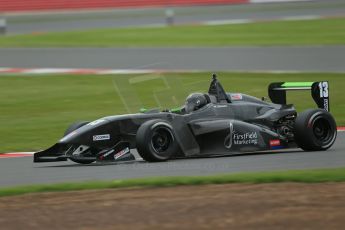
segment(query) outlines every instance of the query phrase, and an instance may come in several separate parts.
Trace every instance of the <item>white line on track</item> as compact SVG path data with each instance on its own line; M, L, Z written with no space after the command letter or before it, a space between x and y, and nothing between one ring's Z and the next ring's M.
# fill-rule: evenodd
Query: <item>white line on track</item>
M23 154L28 155L32 155L36 152L14 152L10 153L4 153L7 155L17 155L22 154L25 155Z
M19 152L15 153L10 153L0 154L0 159L16 158L25 157L33 157L31 156L35 153L33 152Z

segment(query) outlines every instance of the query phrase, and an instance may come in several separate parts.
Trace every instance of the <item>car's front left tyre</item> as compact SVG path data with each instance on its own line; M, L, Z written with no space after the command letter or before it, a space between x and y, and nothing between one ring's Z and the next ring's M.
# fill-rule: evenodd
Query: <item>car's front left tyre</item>
M165 161L171 158L179 152L179 146L174 134L172 126L167 121L161 120L151 120L142 124L139 128L136 135L136 147L138 152L143 159L150 162L154 162Z

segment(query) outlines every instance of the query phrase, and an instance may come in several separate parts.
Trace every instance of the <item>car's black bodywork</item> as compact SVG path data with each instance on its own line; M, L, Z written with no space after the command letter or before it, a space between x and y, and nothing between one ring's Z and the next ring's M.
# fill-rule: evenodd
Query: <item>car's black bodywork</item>
M328 82L302 83L272 83L269 87L269 96L274 103L270 103L248 95L237 93L226 93L214 74L208 93L209 103L196 111L188 112L173 112L169 111L161 112L154 110L136 114L118 115L105 117L89 123L77 126L52 147L34 154L34 162L46 162L72 160L79 163L90 163L94 161L111 161L134 160L130 150L136 148L141 156L148 161L158 161L182 157L193 157L234 154L297 147L301 147L306 150L326 150L333 144L336 137L336 128L334 120L327 111L329 107ZM296 111L292 105L287 105L285 92L292 89L311 89L312 96L320 109L307 111L300 122ZM302 133L304 129L309 129L311 137L304 140L304 135L295 134L297 129ZM297 123L304 127L296 127Z

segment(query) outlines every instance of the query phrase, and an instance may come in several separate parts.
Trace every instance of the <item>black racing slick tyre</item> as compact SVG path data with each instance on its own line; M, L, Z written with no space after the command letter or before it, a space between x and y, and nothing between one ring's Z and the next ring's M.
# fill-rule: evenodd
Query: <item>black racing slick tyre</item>
M68 134L89 123L90 122L83 121L79 121L81 122L76 122L70 125L66 130L64 134L64 136L67 136ZM94 162L95 160L78 159L70 158L68 158L72 161L76 163L83 164L90 164Z
M179 146L175 137L172 126L168 122L161 120L151 120L142 124L139 128L136 135L136 147L139 154L143 159L150 162L154 162L165 161L169 159L178 152Z
M296 119L294 127L294 135L297 145L301 148L306 151L317 151L326 150L331 147L334 143L337 135L336 123L334 119L330 113L322 109L309 109L299 114Z

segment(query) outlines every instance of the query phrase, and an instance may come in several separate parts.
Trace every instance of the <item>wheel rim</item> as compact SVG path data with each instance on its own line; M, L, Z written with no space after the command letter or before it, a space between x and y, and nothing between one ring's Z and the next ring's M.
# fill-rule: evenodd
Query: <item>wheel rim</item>
M322 145L325 145L332 141L333 137L333 133L329 123L327 120L320 118L315 121L313 127L313 133L316 139L322 143Z
M171 132L168 128L162 127L157 127L153 132L152 138L151 141L151 145L153 149L156 153L161 155L162 154L164 155L171 145L173 141L173 136Z

